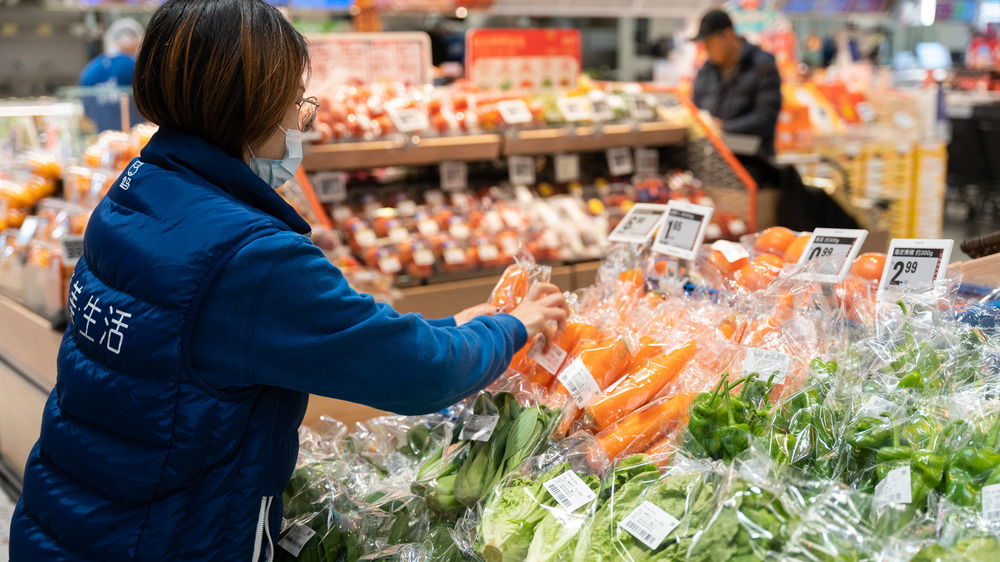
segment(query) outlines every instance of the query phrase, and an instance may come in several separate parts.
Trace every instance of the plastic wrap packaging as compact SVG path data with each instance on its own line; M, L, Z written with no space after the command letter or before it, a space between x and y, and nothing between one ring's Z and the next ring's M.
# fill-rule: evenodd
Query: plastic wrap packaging
M977 516L943 503L932 517L925 518L910 525L903 531L888 539L878 559L888 562L983 562L995 560L1000 549L1000 538L995 527L990 526Z

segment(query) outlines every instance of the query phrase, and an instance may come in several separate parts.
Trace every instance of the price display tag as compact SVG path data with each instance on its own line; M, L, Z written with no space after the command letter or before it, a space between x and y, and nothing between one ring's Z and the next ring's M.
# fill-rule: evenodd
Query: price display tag
M566 511L571 512L596 499L596 495L573 470L568 471L544 483L545 488L551 495Z
M672 201L667 206L664 226L660 231L654 243L653 250L657 252L677 257L683 259L694 259L698 248L704 239L708 225L714 210L710 207Z
M477 252L478 258L482 261L492 261L498 259L499 255L499 250L495 245L487 243L477 246Z
M395 128L402 133L412 133L424 131L429 128L429 120L426 113L414 108L394 108L387 110Z
M509 180L512 185L517 186L533 186L536 182L536 174L535 161L534 157L528 156L508 156L508 162Z
M536 363L546 371L552 374L558 373L568 353L558 345L553 344L547 354L543 351L546 343L545 338L539 337L535 341L527 354L528 357L536 361Z
M799 261L798 265L804 265L810 261L821 260L825 262L821 267L817 277L820 282L827 283L839 283L843 281L857 256L867 236L868 232L862 229L838 229L816 228Z
M775 351L757 348L748 348L743 363L743 376L748 376L752 373L757 373L760 380L766 381L770 379L776 386L785 382L791 363L791 355Z
M659 171L659 152L655 149L635 148L635 163L636 173L642 175L658 175Z
M333 219L337 222L341 223L353 216L353 212L349 206L343 205L339 205L334 207L332 214Z
M628 148L622 147L620 148L614 148L607 150L607 158L610 174L613 176L622 176L631 175L635 169L631 152Z
M417 266L424 267L432 266L435 261L434 255L432 251L426 248L417 249L413 254L413 261Z
M893 239L890 245L888 256L879 287L880 294L887 289L903 286L929 286L944 277L954 244L954 240L932 239Z
M401 243L406 241L409 237L409 232L406 228L402 227L393 227L389 232L389 238L391 242L396 243Z
M395 274L402 270L402 264L397 256L387 256L380 259L378 263L381 272L390 275Z
M523 100L518 99L514 100L508 100L497 102L497 108L503 119L506 124L510 125L530 123L533 121L533 116L527 104Z
M876 485L875 492L875 502L876 508L880 510L890 505L905 504L909 504L912 500L910 466L903 466L898 468L891 470L886 477Z
M982 500L982 517L988 521L1000 521L1000 484L994 484L983 487L981 492Z
M16 245L20 247L26 247L27 245L32 239L40 223L39 217L35 216L30 216L24 219L15 241Z
M648 96L641 94L635 94L630 101L630 112L633 119L644 121L653 119L654 115L653 105L651 104Z
M67 235L59 239L59 243L61 248L63 267L75 266L84 253L84 236L80 235Z
M597 383L581 359L578 358L564 369L556 378L564 385L579 407L583 408L587 406L592 398L598 395L602 391Z
M658 548L662 542L680 523L677 519L649 501L645 501L623 519L620 525L649 548L654 550Z
M343 172L323 172L315 175L313 183L318 201L325 203L340 203L346 201L347 197L347 174Z
M453 237L457 239L462 240L469 238L471 235L471 231L468 225L464 223L460 222L454 222L449 228L449 234Z
M301 524L296 524L291 528L281 540L279 540L278 545L290 553L295 557L298 557L304 547L308 542L316 533L312 529L305 525Z
M856 108L856 112L863 123L871 123L877 119L877 113L873 106L867 101L857 103Z
M560 154L555 156L555 181L558 183L566 183L579 180L580 176L580 167L579 156L576 154Z
M498 415L471 415L465 422L460 433L459 439L467 441L488 441L492 435L499 419Z
M444 254L444 260L447 265L458 265L466 263L466 254L464 250L456 247L445 249Z
M458 191L466 189L468 185L468 165L466 162L454 161L442 162L439 167L442 191Z
M417 229L421 236L428 237L432 237L440 233L440 229L438 223L432 219L421 219L417 225Z
M592 96L590 100L592 110L593 120L596 122L606 122L614 119L614 113L606 97L602 95L600 96Z
M415 215L417 211L417 206L415 202L411 200L407 199L406 200L400 201L397 205L397 211L399 215L407 217Z
M557 99L557 106L566 121L572 123L590 121L593 116L591 103L588 98L576 96L577 97L564 97Z
M366 228L355 233L354 238L358 245L362 247L367 247L374 246L377 242L377 237L373 230Z
M611 242L632 243L644 243L651 237L663 220L667 205L640 203L633 206L608 237Z

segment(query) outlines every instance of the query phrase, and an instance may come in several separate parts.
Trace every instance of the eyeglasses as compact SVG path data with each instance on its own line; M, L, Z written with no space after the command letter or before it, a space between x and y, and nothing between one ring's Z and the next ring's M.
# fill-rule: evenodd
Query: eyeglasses
M305 98L297 98L296 102L299 114L299 130L305 132L309 131L314 124L320 105L316 97L312 97Z

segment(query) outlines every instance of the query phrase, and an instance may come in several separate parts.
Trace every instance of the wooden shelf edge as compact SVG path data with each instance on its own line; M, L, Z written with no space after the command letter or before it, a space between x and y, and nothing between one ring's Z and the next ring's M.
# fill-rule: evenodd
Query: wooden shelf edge
M516 138L505 139L504 155L539 155L561 153L572 153L593 152L622 147L648 146L652 147L677 145L685 142L687 135L687 127L667 122L641 123L638 127L625 124L577 127L573 135L567 135L563 129L546 129L521 132Z

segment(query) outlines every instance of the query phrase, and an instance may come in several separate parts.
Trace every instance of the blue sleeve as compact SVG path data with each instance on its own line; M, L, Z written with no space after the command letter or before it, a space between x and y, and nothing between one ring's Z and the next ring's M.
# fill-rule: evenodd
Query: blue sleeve
M403 414L435 412L489 385L504 372L514 353L526 343L527 333L520 321L511 316L478 317L458 328L452 319L429 321L416 314L403 314L350 288L340 271L303 236L282 233L256 240L239 251L220 273L206 295L194 323L191 345L192 364L197 375L217 389L243 388L257 384L279 386L358 403Z
M454 317L446 317L448 318L436 319L425 319L426 322L432 326L437 327L456 327L457 325Z

